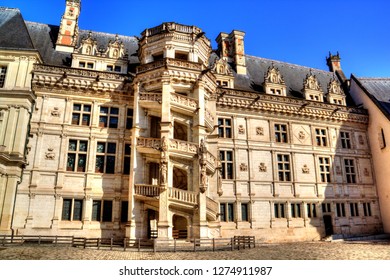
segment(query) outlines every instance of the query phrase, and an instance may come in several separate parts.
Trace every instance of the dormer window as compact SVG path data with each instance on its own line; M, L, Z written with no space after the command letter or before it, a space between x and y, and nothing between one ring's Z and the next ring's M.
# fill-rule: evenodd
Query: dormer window
M320 83L319 82L316 76L310 71L309 75L308 73L307 75L305 81L304 79L303 93L306 100L310 100L314 101L323 102L323 94Z
M94 69L94 63L90 62L88 62L80 61L79 64L79 68L81 68Z
M121 66L115 65L107 65L107 66L106 70L110 72L116 72L120 73L122 69Z
M273 65L269 67L267 72L264 78L264 89L267 94L270 94L282 96L286 96L286 86L283 78L279 70Z
M337 81L335 77L333 77L328 86L328 95L327 97L330 103L340 105L346 105L345 96L345 95L341 87L339 82Z
M281 95L282 93L283 92L279 89L272 89L271 87L270 91L272 94Z

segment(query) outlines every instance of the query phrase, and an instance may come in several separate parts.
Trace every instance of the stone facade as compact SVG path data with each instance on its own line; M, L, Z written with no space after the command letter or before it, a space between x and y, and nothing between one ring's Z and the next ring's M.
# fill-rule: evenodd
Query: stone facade
M352 235L381 232L382 227L372 161L367 133L368 118L367 111L346 106L345 80L340 75L341 67L325 71L249 56L244 51L244 32L221 33L217 38L218 50L212 51L210 41L199 28L169 22L144 30L139 38L78 30L77 21L82 1L66 1L66 10L60 26L56 50L40 44L48 25L28 23L27 28L39 51L48 54L34 65L31 85L36 101L32 112L23 179L5 201L16 200L12 223L4 226L17 234L68 235L93 237L170 238L213 238L240 235L253 235L264 241L316 240L333 233ZM71 23L65 29L66 16Z

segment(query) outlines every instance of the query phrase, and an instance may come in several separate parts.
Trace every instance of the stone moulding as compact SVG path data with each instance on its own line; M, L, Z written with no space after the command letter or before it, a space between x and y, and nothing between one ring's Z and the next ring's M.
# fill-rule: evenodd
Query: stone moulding
M278 96L226 89L221 89L217 101L217 106L223 107L233 107L250 110L259 110L282 113L291 115L304 116L312 118L316 118L328 119L336 121L348 121L368 124L368 116L366 110L363 109L353 108L318 102L312 102L307 100Z

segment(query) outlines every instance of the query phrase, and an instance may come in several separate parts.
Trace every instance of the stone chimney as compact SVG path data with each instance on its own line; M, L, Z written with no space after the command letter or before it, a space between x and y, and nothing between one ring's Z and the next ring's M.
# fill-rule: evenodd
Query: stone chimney
M81 10L81 0L66 0L66 5L65 12L62 17L60 25L58 37L56 45L56 50L59 51L73 53L78 39L78 20Z
M332 55L329 51L329 57L327 57L327 64L331 72L335 72L339 70L343 70L341 68L340 60L341 60L338 51L336 55Z
M246 72L246 67L244 47L244 39L245 33L241 31L234 30L229 34L221 32L217 38L215 39L218 44L218 50L220 53L220 58L224 59L230 63L234 64L237 74L246 75L247 71Z

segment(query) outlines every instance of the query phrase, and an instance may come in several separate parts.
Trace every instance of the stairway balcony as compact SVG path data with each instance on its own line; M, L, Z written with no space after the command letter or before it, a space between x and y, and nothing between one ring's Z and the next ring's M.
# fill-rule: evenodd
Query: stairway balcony
M138 137L137 140L137 150L142 153L151 154L159 154L160 152L161 142L161 138L152 138L142 137Z

